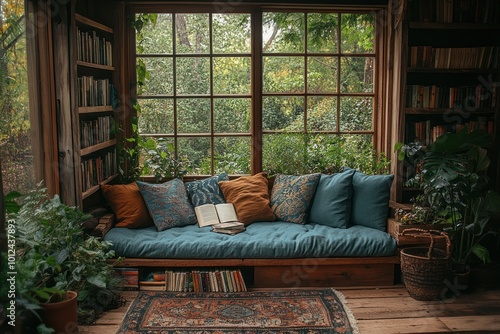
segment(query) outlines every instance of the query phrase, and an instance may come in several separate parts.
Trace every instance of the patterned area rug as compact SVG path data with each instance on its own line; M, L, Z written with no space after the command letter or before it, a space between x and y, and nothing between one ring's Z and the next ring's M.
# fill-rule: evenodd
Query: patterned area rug
M148 333L202 334L229 333L261 334L268 333L306 334L321 333L358 333L354 318L343 302L344 298L340 293L332 289L317 289L312 290L284 290L229 293L208 293L141 291L132 303L117 334Z

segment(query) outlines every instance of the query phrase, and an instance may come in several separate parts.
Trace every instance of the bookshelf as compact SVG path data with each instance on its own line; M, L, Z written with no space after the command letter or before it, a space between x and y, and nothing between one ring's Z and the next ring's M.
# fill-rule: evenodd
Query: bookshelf
M115 71L115 58L113 53L115 36L115 32L112 27L93 19L92 11L82 4L74 9L71 39L71 52L73 92L73 108L75 112L74 139L77 158L75 162L75 180L77 192L77 204L85 210L90 208L100 199L99 184L114 182L118 177L118 171L116 151L117 142L114 109L112 105L112 94ZM83 8L84 15L78 13Z
M235 267L205 268L201 267L191 268L158 268L145 267L141 268L115 268L115 272L122 278L121 288L125 288L146 291L197 292L242 292L247 291L247 286L244 275L240 268Z
M402 90L403 102L401 108L402 128L400 141L407 143L417 141L425 145L432 143L437 136L449 132L456 132L465 128L469 130L480 128L493 134L496 148L499 140L497 120L499 116L500 48L500 3L495 1L443 0L411 0L408 4L404 22L403 44L404 48L402 64ZM408 160L400 163L398 170L401 176L396 179L398 190L397 201L408 203L420 190L413 185L407 187L406 182L415 175L417 168ZM490 153L493 164L498 165L498 153L493 148ZM497 175L492 175L493 179L498 179Z

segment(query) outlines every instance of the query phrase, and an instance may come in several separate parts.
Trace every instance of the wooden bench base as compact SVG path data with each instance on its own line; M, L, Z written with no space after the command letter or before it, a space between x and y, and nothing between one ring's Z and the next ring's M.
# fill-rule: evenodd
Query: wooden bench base
M250 285L257 288L311 287L375 286L385 286L394 284L395 267L399 262L399 255L385 257L339 258L309 258L287 259L152 259L128 258L118 264L119 267L134 267L138 268L147 267L179 268L240 267L244 269L252 269L253 273L252 281Z

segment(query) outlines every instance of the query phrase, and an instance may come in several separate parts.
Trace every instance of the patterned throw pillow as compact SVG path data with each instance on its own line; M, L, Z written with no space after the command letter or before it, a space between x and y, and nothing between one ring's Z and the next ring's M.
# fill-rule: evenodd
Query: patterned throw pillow
M317 173L298 176L277 174L272 190L271 197L271 207L277 218L279 220L301 224L305 224L310 207L315 194L316 188L322 174Z
M221 174L204 179L185 183L185 185L189 198L191 202L195 207L206 204L214 204L225 203L224 197L217 183L221 181L226 181L229 179L226 173Z
M183 181L179 179L175 179L162 184L151 184L137 181L140 191L145 201L149 212L158 231L160 231L174 227L184 226L196 223L196 217L192 206L188 199Z

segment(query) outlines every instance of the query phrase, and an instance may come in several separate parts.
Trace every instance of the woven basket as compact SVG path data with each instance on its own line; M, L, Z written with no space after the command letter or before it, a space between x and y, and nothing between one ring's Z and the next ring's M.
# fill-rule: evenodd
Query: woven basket
M430 244L428 248L422 247L416 247L406 248L401 251L401 269L403 276L404 283L411 297L417 300L435 300L440 298L442 293L445 288L445 281L450 275L452 271L452 264L450 256L450 240L447 234L443 232L435 230L424 230L416 228L411 228L403 231L402 235L409 234L410 236L419 237L426 236L430 237ZM445 237L446 243L446 251L434 248L434 235L440 235Z

